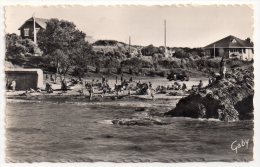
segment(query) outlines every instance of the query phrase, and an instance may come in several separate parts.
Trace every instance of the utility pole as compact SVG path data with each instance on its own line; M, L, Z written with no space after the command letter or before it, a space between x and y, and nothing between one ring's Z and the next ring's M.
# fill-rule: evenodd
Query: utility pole
M131 36L129 36L129 55L131 51Z
M37 46L37 41L36 32L37 34L36 29L35 16L35 13L33 13L33 26L34 38L34 42Z
M165 58L167 56L167 52L166 39L166 20L164 20L164 40L165 54Z

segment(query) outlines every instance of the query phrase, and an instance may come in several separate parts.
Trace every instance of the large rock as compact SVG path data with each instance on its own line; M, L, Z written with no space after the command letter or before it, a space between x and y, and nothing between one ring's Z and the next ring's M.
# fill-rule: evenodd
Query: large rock
M254 78L252 66L247 66L242 69L240 68L234 69L227 74L225 79L217 80L213 84L206 87L206 91L203 93L194 93L184 98L179 101L174 109L166 113L166 115L177 117L207 118L214 118L219 119L225 121L233 121L245 119L253 119L253 98L254 92L253 88L254 84L253 79Z

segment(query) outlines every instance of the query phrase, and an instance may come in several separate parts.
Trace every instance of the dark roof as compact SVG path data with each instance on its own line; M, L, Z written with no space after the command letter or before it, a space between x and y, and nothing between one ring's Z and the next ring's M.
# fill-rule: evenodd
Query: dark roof
M46 27L46 23L48 20L49 19L39 18L35 18L35 22L41 27L45 29ZM24 24L17 30L19 30L24 26L26 22L33 22L33 17L30 18L24 22Z
M253 47L253 43L251 42L249 42L245 40L243 40L231 35L230 35L226 37L217 41L206 46L204 48L208 49L210 48L214 48L214 44L215 46L215 48L251 48Z

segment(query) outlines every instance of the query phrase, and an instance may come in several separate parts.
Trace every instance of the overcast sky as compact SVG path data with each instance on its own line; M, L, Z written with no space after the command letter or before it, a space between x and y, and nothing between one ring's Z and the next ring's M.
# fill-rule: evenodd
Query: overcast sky
M253 34L253 9L247 6L237 6L177 6L167 6L163 7L157 6L150 7L140 6L121 6L107 7L103 6L95 7L79 6L53 7L28 7L18 6L14 7L10 6L5 8L6 13L6 33L19 33L18 28L29 18L31 18L34 12L36 17L45 18L55 18L67 20L74 22L79 30L84 32L95 39L112 39L124 42L128 42L128 37L131 36L132 44L141 45L147 45L151 44L159 46L164 44L164 25L163 23L165 18L167 21L167 45L170 46L197 47L202 47L217 40L229 35L233 35L243 39L248 37L252 38Z

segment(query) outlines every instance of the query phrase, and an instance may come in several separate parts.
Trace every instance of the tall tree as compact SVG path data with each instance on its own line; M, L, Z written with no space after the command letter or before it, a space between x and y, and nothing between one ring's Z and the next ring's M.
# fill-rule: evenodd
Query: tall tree
M64 79L66 75L70 71L77 71L73 74L79 74L81 78L85 74L82 74L82 69L87 68L87 56L92 53L92 49L90 45L85 40L86 34L76 28L76 25L72 22L67 21L63 20L54 19L50 19L47 23L46 29L39 31L38 36L38 44L41 49L46 56L50 56L53 65L57 68L57 72L61 78L59 79Z

